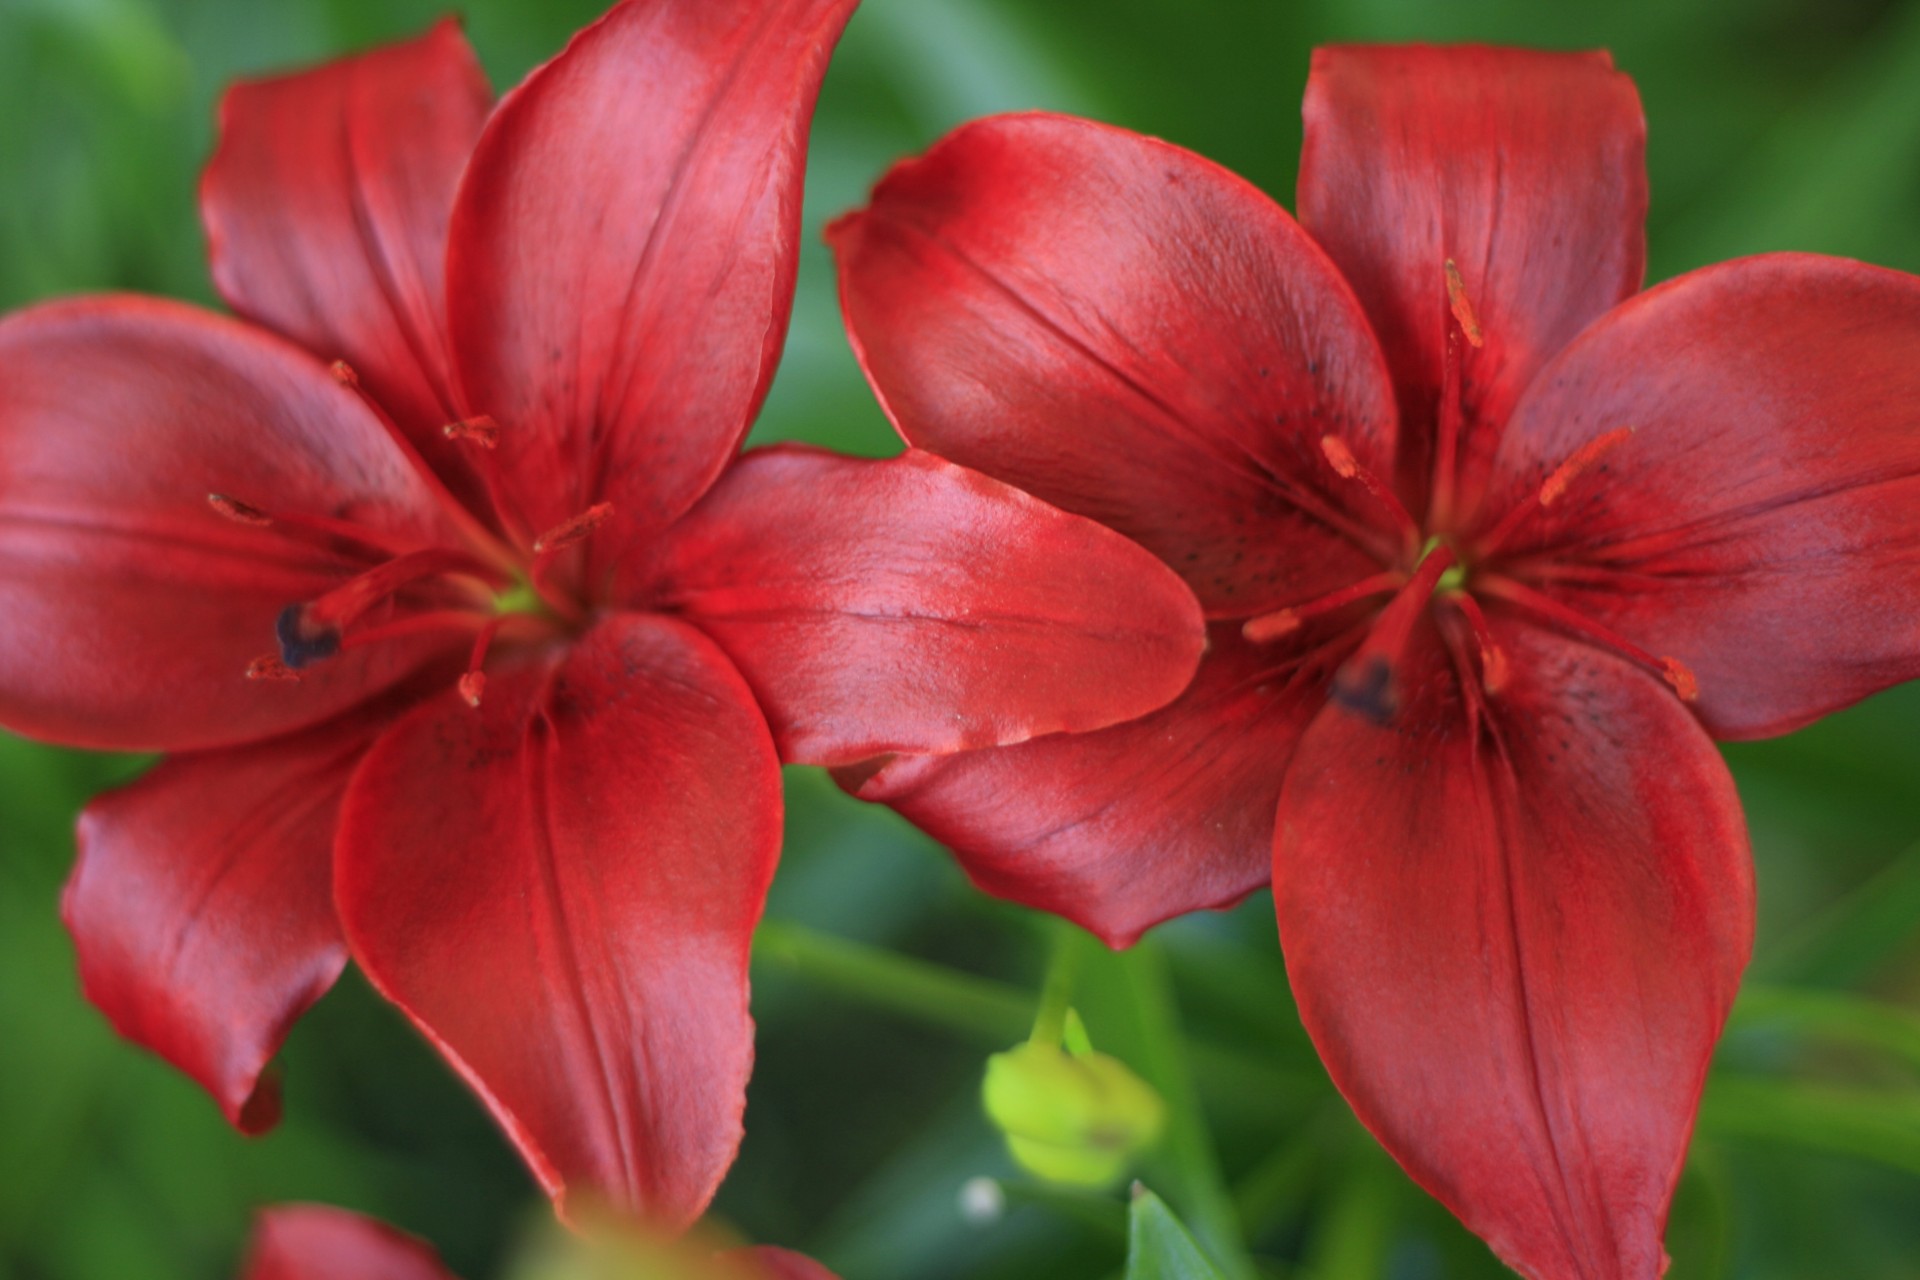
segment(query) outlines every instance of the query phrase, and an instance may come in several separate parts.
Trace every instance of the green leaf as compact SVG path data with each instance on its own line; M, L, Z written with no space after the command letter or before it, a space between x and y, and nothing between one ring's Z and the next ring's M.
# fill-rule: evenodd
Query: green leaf
M1130 1214L1128 1259L1125 1280L1226 1280L1225 1274L1202 1252L1193 1237L1160 1198L1140 1184L1135 1184Z
M1912 941L1914 920L1920 919L1920 844L1898 856L1870 879L1756 959L1752 977L1765 981L1812 985L1840 985L1856 983L1878 970L1889 957Z
M1730 1022L1730 1028L1777 1027L1885 1054L1920 1071L1920 1014L1870 997L1814 989L1759 986L1750 986L1740 994Z
M1724 1075L1713 1078L1702 1100L1698 1123L1702 1134L1782 1143L1863 1159L1920 1175L1920 1094L1880 1094L1798 1082Z

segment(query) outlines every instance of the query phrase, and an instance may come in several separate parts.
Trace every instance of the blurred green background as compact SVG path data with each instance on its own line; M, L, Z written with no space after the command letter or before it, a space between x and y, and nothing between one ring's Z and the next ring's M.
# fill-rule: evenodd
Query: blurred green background
M802 277L787 358L758 432L873 453L894 448L844 346L818 228L898 158L969 116L1034 105L1083 113L1178 141L1243 172L1290 205L1308 48L1329 40L1477 39L1558 47L1608 46L1640 85L1650 122L1652 279L1761 249L1813 249L1920 271L1920 5L1868 0L1626 0L1589 7L1506 0L868 0L828 77L815 130ZM0 739L0 1278L167 1280L228 1275L254 1205L313 1198L373 1211L434 1240L467 1280L499 1275L511 1239L542 1207L481 1109L353 974L295 1032L284 1056L288 1119L270 1138L241 1140L193 1087L115 1037L80 997L55 908L79 805L140 765ZM1050 1193L1017 1177L979 1113L976 1088L985 1054L1023 1035L1054 927L971 892L940 851L885 812L855 805L814 771L789 771L790 837L755 975L760 1052L744 1152L716 1211L751 1237L810 1250L855 1280L1112 1276L1122 1260L1122 1197ZM1920 689L1901 689L1784 740L1728 749L1753 826L1762 890L1759 958L1713 1077L1669 1237L1676 1280L1920 1277L1920 802ZM1173 924L1121 959L1088 948L1081 1004L1097 1046L1125 1057L1170 1095L1174 1133L1141 1173L1209 1241L1244 1234L1266 1274L1332 1280L1500 1276L1498 1266L1368 1143L1331 1091L1293 1017L1264 896L1237 911ZM433 0L0 0L0 305L108 287L211 300L193 198L217 93L233 77L320 59L420 30L448 6ZM468 30L499 86L509 85L602 8L596 0L468 0ZM962 1184L982 1174L1004 1180L998 1213L962 1212Z

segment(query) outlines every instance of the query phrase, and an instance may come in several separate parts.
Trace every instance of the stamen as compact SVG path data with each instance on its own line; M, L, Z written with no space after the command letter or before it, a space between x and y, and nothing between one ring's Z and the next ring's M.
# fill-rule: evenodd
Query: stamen
M1242 626L1243 637L1250 643L1263 644L1282 638L1299 629L1305 620L1368 597L1397 589L1407 581L1407 574L1395 571L1386 571L1359 581L1339 590L1300 604L1287 607L1249 619Z
M447 549L433 548L391 559L303 606L315 622L337 626L347 626L374 605L409 585L424 579L447 575L467 576L489 584L504 581L489 568L465 553Z
M506 574L511 574L517 566L517 557L491 530L481 523L447 487L437 474L422 461L414 444L374 395L365 387L356 371L342 359L330 364L330 372L336 380L356 393L364 405L385 428L390 438L414 464L421 478L429 484L447 514L466 536L468 544Z
M1343 479L1357 481L1376 501L1397 524L1410 549L1419 545L1419 529L1390 486L1370 469L1361 464L1345 441L1335 434L1321 437L1320 445L1323 455L1337 475Z
M1484 345L1484 332L1468 296L1456 262L1450 256L1442 261L1445 290L1452 323L1444 325L1440 395L1436 407L1436 435L1433 462L1433 481L1428 515L1430 528L1450 529L1456 509L1459 461L1459 442L1465 423L1465 407L1463 399L1462 341L1476 350Z
M1456 328L1448 327L1443 353L1442 380L1436 412L1437 426L1433 471L1434 475L1429 520L1431 527L1446 528L1451 525L1456 481L1456 461L1465 408L1461 402L1460 335Z
M480 415L444 425L441 431L446 438L490 451L497 447L499 436L499 425L488 415Z
M1482 685L1488 695L1497 695L1506 684L1511 672L1510 664L1504 648L1494 639L1485 615L1471 595L1462 592L1444 597L1464 615L1475 640L1481 665Z
M488 651L506 618L502 616L492 619L479 632L470 653L468 669L458 680L458 690L461 696L472 708L479 708L487 681L483 668Z
M219 493L209 493L206 498L211 509L222 518L239 525L255 528L273 528L313 544L322 544L337 540L355 543L384 559L403 555L409 546L380 531L347 521L317 516L289 516L272 514L253 504Z
M1379 725L1390 723L1399 706L1396 671L1412 635L1414 624L1437 586L1442 574L1456 562L1453 549L1443 544L1430 551L1392 601L1381 611L1364 643L1337 671L1331 690L1333 701Z
M1699 696L1699 686L1697 678L1689 668L1673 657L1662 657L1663 677L1673 688L1682 701L1690 703L1697 701Z
M1699 683L1693 672L1683 662L1668 656L1656 657L1575 610L1514 580L1496 575L1482 574L1478 580L1480 588L1534 614L1561 629L1609 650L1658 676L1669 685L1683 702L1693 703L1699 698Z
M596 504L536 538L532 548L535 554L544 556L581 542L597 529L613 513L612 503L603 502Z
M1484 346L1484 335L1476 314L1466 293L1464 283L1455 261L1448 257L1444 263L1444 270L1449 307L1463 335L1471 346L1478 348Z
M277 655L264 655L251 660L245 672L245 678L251 681L260 681L298 683L302 678L297 672L289 668Z
M1634 433L1634 428L1628 426L1615 429L1590 440L1550 474L1540 488L1539 501L1542 507L1551 506L1561 498L1576 477L1596 462L1599 458L1630 438Z
M253 527L265 527L273 524L272 518L258 508L218 493L209 493L207 499L209 504L217 514L232 522Z
M1477 546L1476 555L1483 559L1497 549L1535 512L1552 506L1564 497L1575 480L1605 455L1632 437L1635 429L1629 426L1615 429L1588 440L1549 474L1537 492L1533 502L1524 501L1516 505Z

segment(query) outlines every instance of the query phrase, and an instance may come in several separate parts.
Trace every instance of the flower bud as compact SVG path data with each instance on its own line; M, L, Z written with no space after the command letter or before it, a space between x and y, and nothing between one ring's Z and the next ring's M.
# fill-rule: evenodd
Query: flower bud
M1164 1125L1165 1107L1157 1093L1119 1060L1092 1050L1079 1026L1070 1027L1066 1048L1032 1040L989 1058L982 1096L988 1116L1003 1133L1012 1158L1026 1171L1052 1182L1099 1188L1117 1181L1140 1153L1156 1142Z

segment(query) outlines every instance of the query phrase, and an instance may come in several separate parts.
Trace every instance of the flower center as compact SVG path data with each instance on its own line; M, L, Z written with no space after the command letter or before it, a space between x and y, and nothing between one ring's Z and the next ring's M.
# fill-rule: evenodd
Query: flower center
M1401 678L1419 619L1432 607L1438 632L1472 698L1496 697L1509 683L1512 665L1480 601L1497 601L1500 610L1603 648L1663 678L1684 702L1698 698L1698 681L1676 658L1654 656L1579 611L1502 571L1498 552L1526 522L1591 480L1597 463L1632 439L1633 427L1620 426L1589 440L1551 470L1540 485L1482 533L1460 538L1453 533L1456 454L1464 418L1460 373L1462 348L1482 348L1487 338L1456 264L1449 258L1443 270L1449 316L1441 402L1438 408L1433 498L1424 528L1413 519L1387 480L1368 469L1340 436L1323 437L1320 450L1338 480L1358 487L1397 530L1405 552L1398 562L1340 589L1251 618L1242 625L1242 635L1254 644L1307 643L1293 638L1315 620L1340 618L1351 628L1356 611L1373 609L1362 640L1335 672L1330 692L1334 702L1381 724L1392 722L1401 707ZM1383 606L1366 603L1390 595Z
M274 623L277 651L252 660L244 674L251 680L298 682L304 671L348 651L377 644L434 637L438 644L466 654L466 666L457 683L460 694L477 708L486 684L484 666L497 640L523 645L551 642L578 631L587 621L588 608L547 581L558 556L588 539L613 513L612 505L600 502L533 539L524 550L504 544L450 497L445 497L455 524L468 534L466 548L407 546L386 533L345 520L278 513L225 494L209 494L209 507L220 518L290 539L359 571L319 597L286 605ZM444 427L447 437L486 452L495 449L500 431L490 418L476 417ZM349 387L360 388L351 370L336 365L336 376ZM379 404L363 394L366 403L386 421Z

